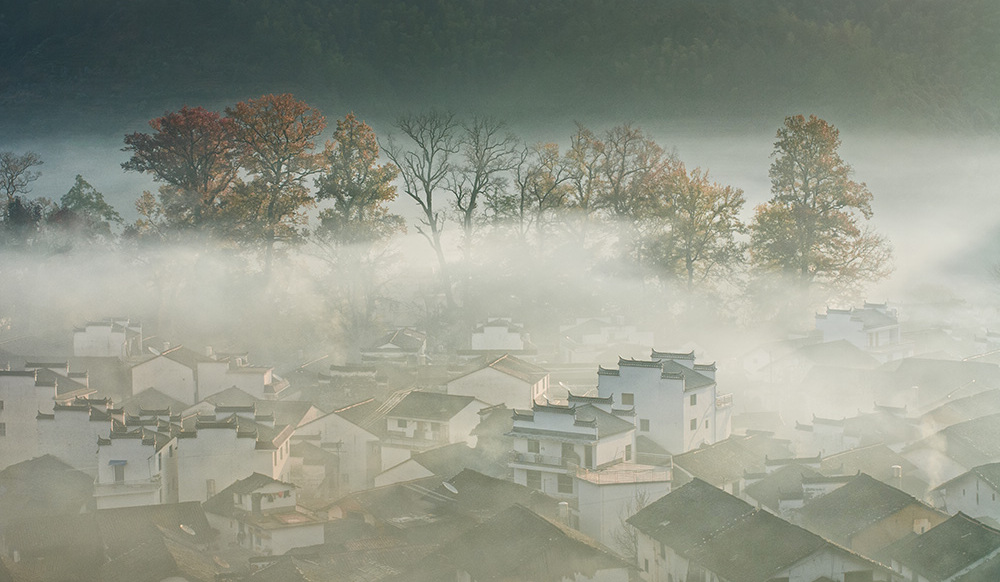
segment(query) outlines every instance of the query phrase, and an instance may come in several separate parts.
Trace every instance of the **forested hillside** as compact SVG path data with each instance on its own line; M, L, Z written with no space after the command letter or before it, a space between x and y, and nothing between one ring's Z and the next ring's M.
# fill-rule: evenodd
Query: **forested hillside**
M939 0L709 0L632 0L624 3L593 0L435 0L417 3L395 0L0 0L0 101L8 110L65 101L82 104L150 101L176 106L175 97L225 98L268 90L291 90L314 99L367 100L394 109L402 105L451 107L471 99L509 109L604 111L613 106L621 111L698 116L780 114L806 106L854 116L860 121L917 123L936 127L995 128L1000 117L1000 2L975 0L957 3Z

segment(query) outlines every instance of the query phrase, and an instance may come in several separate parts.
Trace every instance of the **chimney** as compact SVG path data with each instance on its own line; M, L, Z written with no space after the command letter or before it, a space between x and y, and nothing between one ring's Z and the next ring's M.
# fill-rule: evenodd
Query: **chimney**
M565 525L570 526L570 511L568 502L563 501L558 503L558 513L559 521Z
M214 360L214 351L211 345L205 347L205 356L209 358L213 358Z
M896 488L901 489L902 485L902 465L892 465L891 469L892 469L893 484Z

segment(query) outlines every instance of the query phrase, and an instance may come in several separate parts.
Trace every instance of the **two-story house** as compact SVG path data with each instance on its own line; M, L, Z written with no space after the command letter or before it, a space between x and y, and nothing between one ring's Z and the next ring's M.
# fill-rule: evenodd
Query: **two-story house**
M732 394L718 394L715 378L715 364L696 364L694 352L682 353L659 352L653 349L650 360L619 359L618 369L598 367L598 394L603 397L614 396L621 406L635 408L638 434L646 437L673 454L678 454L728 438L731 432Z
M480 420L479 411L490 405L474 397L421 391L411 391L394 404L385 414L385 435L382 440L382 469L388 469L409 458L412 452L420 452L446 444L466 442L471 446L475 446L475 438L470 435Z
M913 345L902 340L896 310L884 303L880 304L866 302L861 308L839 309L827 308L826 313L815 315L816 328L822 335L822 341L826 343L844 340L863 350L880 362L887 362L913 356Z
M514 454L510 464L514 482L559 498L576 501L579 486L575 483L578 469L596 470L618 463L635 461L635 428L630 419L623 418L592 403L561 406L536 403L530 410L514 409L513 414L513 426L508 435L513 438ZM609 408L612 401L607 398L606 403Z
M98 469L94 487L94 495L97 509L161 504L177 502L177 439L171 435L139 427L130 430L122 426L119 430L112 430L107 438L98 439Z
M530 408L533 403L543 398L549 387L549 372L543 368L510 355L506 354L491 360L479 369L466 373L447 382L447 393L452 394L472 396L491 405L503 404L508 408Z
M294 548L324 544L324 525L326 520L310 512L298 505L295 485L258 473L254 473L248 477L236 481L208 500L203 505L208 522L221 533L222 541L230 544L234 543L258 553L268 555L281 555Z

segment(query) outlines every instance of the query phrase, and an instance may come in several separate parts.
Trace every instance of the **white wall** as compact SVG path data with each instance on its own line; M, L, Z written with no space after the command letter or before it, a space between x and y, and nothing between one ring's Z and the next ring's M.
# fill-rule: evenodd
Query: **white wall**
M535 393L544 393L544 380L534 385L489 367L487 367L450 381L447 385L448 394L472 396L490 405L503 404L508 408L531 409Z
M196 403L196 386L194 376L194 371L179 363L162 356L158 356L151 360L137 365L132 368L132 390L133 396L149 388L155 388L170 397L190 405Z
M576 484L578 496L579 530L619 553L623 551L617 542L616 536L623 528L624 520L631 516L637 506L636 500L644 497L647 503L651 503L670 492L670 483L666 481L642 483L630 483L598 485L585 480L577 479Z

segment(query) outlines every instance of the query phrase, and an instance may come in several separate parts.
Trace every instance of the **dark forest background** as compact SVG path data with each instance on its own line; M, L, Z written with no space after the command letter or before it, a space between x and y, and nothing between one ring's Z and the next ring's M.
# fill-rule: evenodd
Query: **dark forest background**
M120 115L274 91L291 92L321 106L331 102L395 112L401 108L454 107L473 102L500 115L526 117L558 111L577 114L660 115L696 118L783 115L807 105L862 124L994 132L1000 125L1000 3L993 0L944 1L940 0L631 0L617 3L603 0L431 0L419 2L381 0L0 0L0 118L15 120L39 108L106 115L111 107Z

